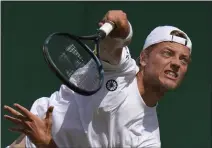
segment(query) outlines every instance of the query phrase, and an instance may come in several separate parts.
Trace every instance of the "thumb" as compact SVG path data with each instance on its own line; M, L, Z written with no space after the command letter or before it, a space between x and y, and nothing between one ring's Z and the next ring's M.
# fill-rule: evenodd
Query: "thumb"
M54 107L52 106L50 106L47 111L46 114L46 119L50 119L51 120L52 119L52 115Z
M45 121L46 129L47 129L47 133L50 134L51 133L52 123L52 116L53 108L55 107L51 106L50 106L47 111L46 113L46 117L44 121Z

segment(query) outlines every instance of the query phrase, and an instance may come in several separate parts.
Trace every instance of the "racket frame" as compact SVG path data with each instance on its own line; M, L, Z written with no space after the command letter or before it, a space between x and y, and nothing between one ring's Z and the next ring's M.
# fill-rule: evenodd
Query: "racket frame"
M88 96L92 95L98 91L101 87L103 83L104 76L104 72L103 67L99 59L100 55L99 50L99 40L102 38L101 35L97 34L89 36L77 36L67 33L60 32L56 32L51 34L46 38L46 39L43 46L43 53L45 60L50 68L62 82L75 92L82 95ZM66 37L74 40L82 46L86 51L93 59L96 62L99 73L100 79L100 87L95 90L91 91L87 91L78 87L71 83L69 83L69 81L64 75L58 68L54 63L49 53L48 44L52 37L56 35ZM97 52L96 56L91 49L85 44L80 40L89 40L94 41L96 46Z

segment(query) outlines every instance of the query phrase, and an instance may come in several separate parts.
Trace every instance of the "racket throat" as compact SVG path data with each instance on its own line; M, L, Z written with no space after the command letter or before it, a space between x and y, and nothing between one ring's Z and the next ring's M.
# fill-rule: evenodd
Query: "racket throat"
M95 47L96 45L95 50L95 54L99 60L100 58L100 48L99 39L97 40L95 40Z
M100 38L101 40L104 39L106 37L106 33L104 31L100 30L98 30L97 35L98 33L98 37L96 38L97 42Z

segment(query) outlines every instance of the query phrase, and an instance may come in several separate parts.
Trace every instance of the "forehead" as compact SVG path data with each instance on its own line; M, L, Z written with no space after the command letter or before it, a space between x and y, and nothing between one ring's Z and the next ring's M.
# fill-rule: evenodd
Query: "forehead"
M173 42L162 42L157 44L155 44L157 45L153 47L155 51L160 51L166 49L168 49L178 53L181 54L185 55L190 56L190 49L187 47L179 43Z

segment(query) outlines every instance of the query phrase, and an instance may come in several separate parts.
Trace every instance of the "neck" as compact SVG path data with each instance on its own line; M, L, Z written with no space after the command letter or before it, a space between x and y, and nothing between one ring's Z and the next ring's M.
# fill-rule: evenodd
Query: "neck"
M144 77L142 72L140 70L137 74L137 81L138 87L140 94L142 97L145 103L148 107L154 107L160 99L160 98L164 96L165 92L165 90L162 90L159 86L155 86L149 83L145 83L144 81Z

